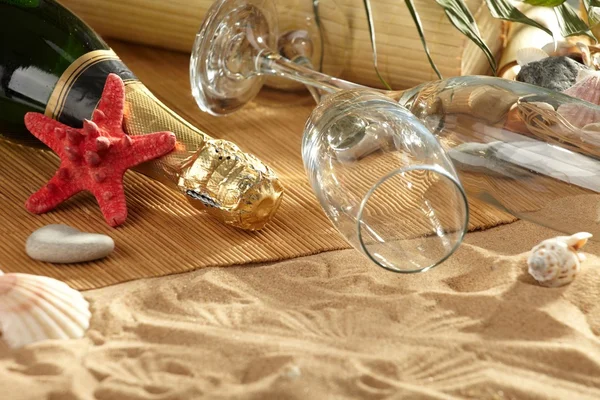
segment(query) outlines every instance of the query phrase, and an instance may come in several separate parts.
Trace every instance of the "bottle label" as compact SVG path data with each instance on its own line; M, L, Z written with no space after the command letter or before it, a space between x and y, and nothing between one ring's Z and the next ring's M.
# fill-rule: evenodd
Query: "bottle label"
M112 50L97 50L85 54L73 62L62 75L52 93L44 114L72 127L80 128L84 119L90 118L100 99L108 73L118 74L126 84L138 80L135 76L124 64Z

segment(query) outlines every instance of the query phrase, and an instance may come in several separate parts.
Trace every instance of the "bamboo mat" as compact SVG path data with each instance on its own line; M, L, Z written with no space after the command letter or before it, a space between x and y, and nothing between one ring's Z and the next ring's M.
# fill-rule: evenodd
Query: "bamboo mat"
M0 243L0 269L6 272L23 272L50 276L64 281L78 289L97 288L133 279L178 273L208 266L220 266L287 259L321 252L349 247L325 217L306 180L300 153L303 126L313 107L312 99L304 94L263 93L260 98L246 108L231 116L218 118L201 113L191 96L188 79L188 55L118 42L110 42L113 48L140 79L168 106L211 136L232 140L270 165L278 174L286 190L281 206L273 222L260 232L251 233L224 226L188 205L183 196L135 172L128 172L125 179L129 216L124 226L113 229L104 222L94 198L82 192L52 212L39 216L28 213L23 205L28 196L44 184L57 168L59 159L52 153L4 143L0 147L0 230L4 236ZM25 253L24 245L28 234L49 223L64 223L84 231L104 233L115 239L116 251L106 259L85 264L55 265L31 260ZM514 218L482 204L473 203L470 229L481 229L513 221Z

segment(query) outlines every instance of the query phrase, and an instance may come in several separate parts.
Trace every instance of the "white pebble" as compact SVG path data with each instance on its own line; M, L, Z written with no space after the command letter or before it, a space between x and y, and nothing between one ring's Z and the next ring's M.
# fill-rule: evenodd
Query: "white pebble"
M108 236L101 234L82 232L76 229L66 225L52 224L43 227L33 232L26 241L26 253L32 258L41 261L56 263L73 263L91 261L106 257L114 250L114 240Z

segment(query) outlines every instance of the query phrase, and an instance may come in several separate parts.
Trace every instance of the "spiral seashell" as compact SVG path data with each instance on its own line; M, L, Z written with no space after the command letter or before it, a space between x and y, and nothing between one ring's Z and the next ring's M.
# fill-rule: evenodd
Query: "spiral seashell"
M17 348L40 340L53 339L74 339L82 337L89 326L90 317L89 304L78 291L71 288L65 283L48 277L18 273L11 273L5 274L0 270L0 327L1 337L10 348Z
M581 232L570 236L560 236L550 239L544 240L533 248L527 262L529 274L541 285L547 287L558 287L563 286L573 281L580 269L580 262L585 260L585 256L577 251L583 247L592 234L585 232Z

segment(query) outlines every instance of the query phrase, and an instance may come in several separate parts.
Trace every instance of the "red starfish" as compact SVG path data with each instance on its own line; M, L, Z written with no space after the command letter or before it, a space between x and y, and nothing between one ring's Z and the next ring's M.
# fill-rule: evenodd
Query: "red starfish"
M85 120L82 129L71 128L42 114L29 112L25 116L25 124L29 131L58 154L61 160L60 168L45 186L31 196L24 205L32 213L40 214L47 212L80 191L87 190L94 195L108 224L114 227L124 222L127 216L127 210L123 184L123 174L131 167L159 157L171 151L174 147L176 142L174 133L168 132L160 132L138 136L128 136L122 131L123 110L125 101L124 84L117 74L109 74L98 106L94 113L91 121Z

